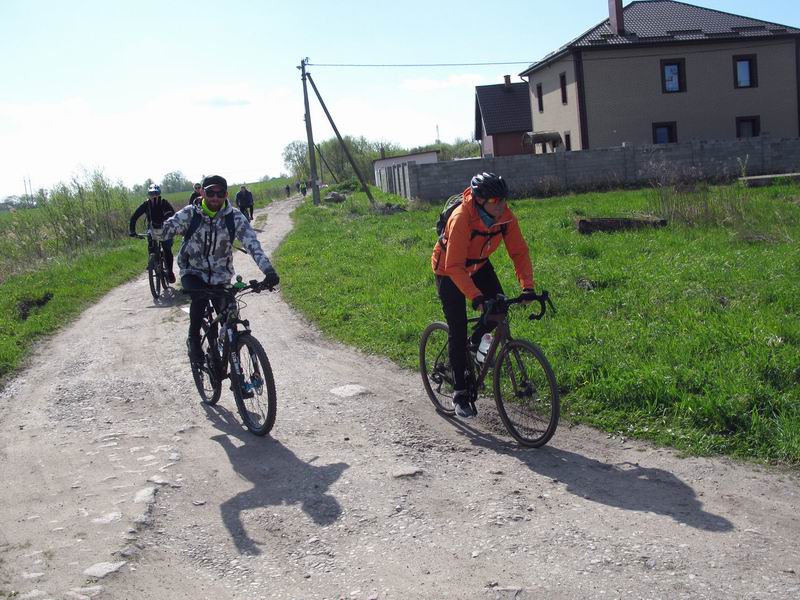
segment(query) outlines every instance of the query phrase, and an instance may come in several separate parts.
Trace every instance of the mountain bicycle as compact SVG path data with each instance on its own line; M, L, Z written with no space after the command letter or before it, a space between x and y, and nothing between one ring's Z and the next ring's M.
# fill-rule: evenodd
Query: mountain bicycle
M159 303L162 296L162 292L170 289L168 275L169 271L164 258L160 242L149 230L147 234L138 234L137 237L148 241L148 260L147 267L150 290L155 303Z
M501 295L494 299L486 301L484 313L479 317L468 319L468 323L476 323L476 328L488 321L497 323L491 344L482 362L469 348L465 349L468 354L466 378L469 396L473 409L488 375L492 370L492 389L498 414L508 432L522 445L528 447L540 447L547 443L555 433L560 413L560 399L555 375L541 349L530 341L512 338L508 318L510 306L522 304L522 296L510 299ZM425 390L438 412L447 416L455 415L453 401L453 377L448 355L448 324L434 321L423 332L420 343L419 364ZM540 320L544 315L548 305L553 313L555 308L545 289L532 300L539 303L539 312L529 315L529 320Z
M208 300L201 328L202 363L192 363L193 378L202 401L210 406L216 404L220 399L223 380L228 379L238 410L247 429L256 435L264 436L272 429L276 416L276 390L271 366L262 345L251 333L249 321L241 318L240 311L247 306L241 297L251 293L259 293L268 288L258 281L252 280L247 284L243 284L241 276L237 276L236 283L218 290L193 291L192 294L202 294L208 296Z

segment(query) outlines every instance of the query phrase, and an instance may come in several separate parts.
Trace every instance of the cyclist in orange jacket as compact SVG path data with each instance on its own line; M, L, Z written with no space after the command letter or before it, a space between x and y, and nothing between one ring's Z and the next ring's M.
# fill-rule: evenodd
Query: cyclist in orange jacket
M503 240L512 262L524 295L534 295L533 270L528 247L515 216L507 205L508 191L507 183L501 176L483 172L472 178L470 186L463 193L463 201L450 216L441 237L434 248L431 260L438 292L449 329L449 358L454 380L454 403L457 416L464 418L474 417L475 413L468 398L465 375L467 360L467 317L465 299L470 301L474 310L484 311L484 302L504 292L489 258ZM471 350L477 348L482 336L496 327L496 323L487 323L477 328L469 340Z

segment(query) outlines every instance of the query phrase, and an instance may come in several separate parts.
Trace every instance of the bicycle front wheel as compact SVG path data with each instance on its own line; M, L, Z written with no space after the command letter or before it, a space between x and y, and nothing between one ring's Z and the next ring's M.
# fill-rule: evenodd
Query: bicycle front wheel
M547 443L555 432L559 420L560 410L560 400L556 379L551 367L541 350L532 343L522 340L515 340L505 344L500 353L494 371L494 393L498 412L509 433L522 445L530 447L540 447Z
M445 323L439 322L433 322L425 329L421 337L419 352L419 367L425 389L436 410L447 415L452 415L456 412L452 400L454 389L452 371L449 361L449 345L448 341L449 329Z
M256 435L264 436L273 428L276 417L277 406L275 385L271 367L263 347L251 334L243 333L238 336L235 352L239 363L239 372L235 374L232 366L232 387L239 412L247 429Z
M158 271L154 256L152 254L148 263L148 277L150 289L154 302L158 302L160 297L162 284L160 274Z

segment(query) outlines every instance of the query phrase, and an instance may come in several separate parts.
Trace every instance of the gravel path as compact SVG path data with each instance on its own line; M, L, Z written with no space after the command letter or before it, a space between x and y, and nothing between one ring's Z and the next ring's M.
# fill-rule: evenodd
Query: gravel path
M40 346L29 367L0 394L0 473L0 598L492 598L800 598L799 489L797 476L717 459L681 458L671 451L563 423L548 448L522 451L484 418L465 424L436 416L416 374L325 339L273 293L250 297L245 313L273 364L278 394L278 418L271 437L261 440L242 429L229 390L214 409L199 403L184 354L188 315L179 307L151 307L145 277L112 291L68 328ZM291 227L290 215L297 198L270 205L263 241L269 255ZM249 257L236 255L237 268L247 279L258 274Z

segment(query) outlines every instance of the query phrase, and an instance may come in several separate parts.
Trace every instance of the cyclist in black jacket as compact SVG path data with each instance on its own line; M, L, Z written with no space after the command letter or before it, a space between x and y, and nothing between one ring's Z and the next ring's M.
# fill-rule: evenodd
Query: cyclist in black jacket
M156 184L151 184L148 189L148 199L135 210L130 219L129 230L130 237L136 237L136 223L140 217L145 216L149 232L148 243L158 243L154 240L160 239L160 231L165 221L176 213L168 201L161 197L161 188ZM176 279L173 270L174 261L172 252L173 240L160 241L163 253L168 269L169 283L175 283Z

